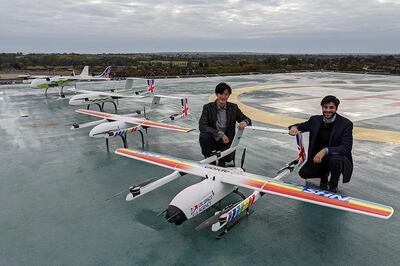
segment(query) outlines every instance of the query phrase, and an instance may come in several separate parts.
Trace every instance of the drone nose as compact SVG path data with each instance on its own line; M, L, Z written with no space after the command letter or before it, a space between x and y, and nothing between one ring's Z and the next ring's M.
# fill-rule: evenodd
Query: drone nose
M166 220L171 223L176 223L174 224L179 225L182 224L185 220L186 222L187 218L183 211L177 207L172 205L169 205L167 209L166 216Z
M30 87L33 88L39 88L40 83L41 84L40 80L36 79L35 79L31 82Z
M76 101L76 96L78 95L75 95L71 97L69 101L69 105L75 105Z

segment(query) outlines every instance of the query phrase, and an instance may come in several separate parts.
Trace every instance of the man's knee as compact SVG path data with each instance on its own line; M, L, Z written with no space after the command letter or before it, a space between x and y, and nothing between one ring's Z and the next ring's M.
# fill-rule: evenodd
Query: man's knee
M301 168L298 173L299 173L300 177L304 179L316 178L320 178L325 176L326 175L326 171L325 170L321 165L313 163L314 162L307 161Z
M329 156L329 165L331 169L334 168L342 168L343 162L344 164L345 156L343 155L333 155Z
M300 168L299 172L298 172L300 177L304 179L307 179L308 178L307 175L308 172L307 169L306 170L304 166Z
M202 154L206 157L207 157L211 156L213 148L214 150L215 148L215 144L216 142L212 135L208 133L200 133L199 140L202 152Z

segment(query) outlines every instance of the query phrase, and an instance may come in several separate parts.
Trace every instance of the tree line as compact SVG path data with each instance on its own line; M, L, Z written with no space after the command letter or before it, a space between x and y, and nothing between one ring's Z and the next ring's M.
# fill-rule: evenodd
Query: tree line
M302 71L335 71L390 74L400 75L400 55L379 55L359 54L337 55L301 55L241 53L230 54L226 53L158 53L147 54L143 53L121 54L77 54L73 53L49 54L0 53L0 71L6 72L21 71L32 73L58 73L73 69L77 72L86 65L90 65L91 73L98 74L103 71L106 66L112 65L112 77L143 76L176 76L222 74L233 73L251 73L255 72L266 73Z

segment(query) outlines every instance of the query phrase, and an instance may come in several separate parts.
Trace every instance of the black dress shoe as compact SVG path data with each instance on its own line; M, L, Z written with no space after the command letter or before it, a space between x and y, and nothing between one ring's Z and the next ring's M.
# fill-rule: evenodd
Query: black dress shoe
M329 190L330 192L337 193L338 191L337 187L330 187Z

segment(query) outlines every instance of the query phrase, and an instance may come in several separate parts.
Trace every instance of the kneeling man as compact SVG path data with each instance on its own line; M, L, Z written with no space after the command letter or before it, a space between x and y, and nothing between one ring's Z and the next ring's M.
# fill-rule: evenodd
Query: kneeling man
M353 171L353 166L351 150L352 150L353 138L352 134L353 124L350 120L336 113L338 107L340 102L335 96L330 95L323 98L321 102L322 111L322 115L311 116L309 120L303 123L293 125L289 127L289 134L294 136L299 132L309 132L309 141L308 158L304 166L300 169L299 174L303 179L314 178L321 178L320 189L327 190L336 193L340 175L343 174L343 183L349 182ZM328 181L329 173L331 179Z

